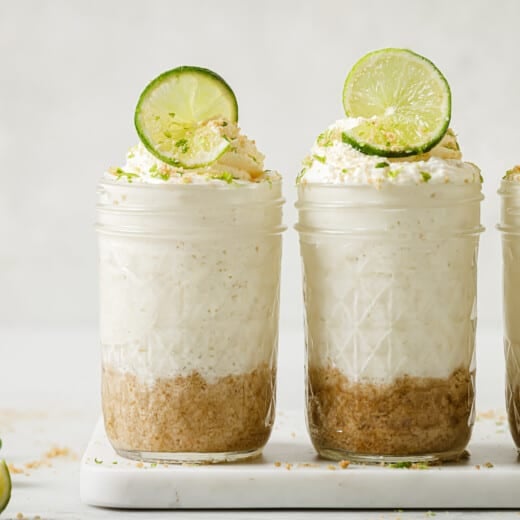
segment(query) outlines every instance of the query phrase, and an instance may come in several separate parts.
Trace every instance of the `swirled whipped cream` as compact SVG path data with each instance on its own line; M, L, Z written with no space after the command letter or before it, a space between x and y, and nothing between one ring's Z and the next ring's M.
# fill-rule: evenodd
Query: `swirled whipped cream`
M405 185L427 183L480 183L482 179L480 169L474 164L462 161L462 155L455 134L451 129L447 131L441 142L427 153L403 158L388 158L363 154L342 140L343 131L353 128L359 124L360 118L348 118L337 121L317 138L308 156L303 160L303 168L297 179L297 184L314 183L324 183L354 185L373 185L378 188L385 184Z
M508 170L507 171L503 178L505 180L517 182L520 182L520 165L517 165L512 168Z
M203 124L216 126L229 143L229 147L216 161L203 167L190 169L167 164L150 153L141 142L128 151L125 164L121 167L111 167L104 174L105 179L116 180L129 183L136 182L156 184L202 184L206 183L221 184L242 184L246 183L271 182L280 178L278 173L264 169L264 155L258 150L254 141L241 134L238 124L223 120L210 120Z

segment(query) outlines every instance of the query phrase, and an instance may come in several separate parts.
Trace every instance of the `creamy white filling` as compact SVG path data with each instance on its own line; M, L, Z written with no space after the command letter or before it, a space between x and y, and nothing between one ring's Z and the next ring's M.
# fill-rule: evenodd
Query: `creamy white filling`
M449 183L464 184L481 182L480 170L474 164L462 161L455 135L449 130L441 142L428 153L412 157L395 159L363 154L341 139L343 131L355 127L360 119L348 118L336 122L318 137L311 150L311 154L304 159L302 171L298 178L298 183L323 183L357 185L369 184L377 187L387 184L403 185L429 183Z
M336 368L352 381L390 384L400 377L448 378L456 369L472 369L476 323L476 260L479 225L479 185L456 186L432 185L420 190L412 186L375 191L365 186L328 187L309 184L299 187L299 202L305 209L300 216L301 250L303 258L309 362L312 366ZM335 200L336 206L325 202L323 192Z
M228 375L246 374L264 363L270 365L274 362L277 342L277 312L280 254L278 237L266 236L244 241L221 240L219 244L209 241L201 243L184 240L145 243L134 239L105 236L100 240L101 318L102 363L116 370L134 374L142 381L149 384L160 378L171 378L198 373L209 382Z
M247 374L262 364L274 366L278 333L278 308L281 248L282 214L281 183L254 183L235 189L215 189L199 185L186 189L182 186L161 187L141 184L101 183L98 190L98 209L100 296L100 330L103 364L115 370L136 375L140 381L152 385L157 379L187 376L197 371L208 383L229 375Z

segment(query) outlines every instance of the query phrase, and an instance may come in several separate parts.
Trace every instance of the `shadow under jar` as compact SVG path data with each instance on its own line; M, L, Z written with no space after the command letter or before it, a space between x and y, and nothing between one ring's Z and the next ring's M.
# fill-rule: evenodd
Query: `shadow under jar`
M303 264L307 360L307 422L312 441L319 454L325 458L367 462L454 460L462 454L469 441L474 420L475 384L476 282L481 193L479 184L453 185L386 186L382 187L309 184L299 185L298 198L300 246Z
M520 185L518 181L503 179L499 192L501 198L501 219L498 227L502 233L503 264L504 332L504 349L506 365L506 403L511 434L517 448L520 453Z
M105 427L110 442L121 456L147 461L184 462L216 462L231 461L258 456L269 437L274 419L276 359L277 354L282 221L281 182L263 182L242 186L118 183L100 182L98 191L97 228L99 238L100 326L102 352L102 399Z

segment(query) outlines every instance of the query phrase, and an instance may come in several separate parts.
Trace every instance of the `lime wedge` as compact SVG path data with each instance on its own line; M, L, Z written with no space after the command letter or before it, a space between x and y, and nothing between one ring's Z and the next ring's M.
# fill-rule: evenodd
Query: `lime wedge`
M6 464L4 460L0 460L0 513L6 508L9 502L11 495L11 481L9 471Z
M183 66L163 73L155 79L144 89L137 103L134 120L137 132L145 147L159 159L171 165L187 168L196 168L215 162L229 147L229 143L221 129L226 121L236 122L238 117L238 107L234 93L222 78L210 70L191 66ZM217 124L215 120L221 120L221 125Z
M343 96L343 104L347 117L362 118L359 125L343 132L343 141L366 154L390 157L404 157L427 152L441 141L448 128L451 116L451 92L445 77L431 61L409 50L389 48L369 53L357 62L348 75L344 85Z

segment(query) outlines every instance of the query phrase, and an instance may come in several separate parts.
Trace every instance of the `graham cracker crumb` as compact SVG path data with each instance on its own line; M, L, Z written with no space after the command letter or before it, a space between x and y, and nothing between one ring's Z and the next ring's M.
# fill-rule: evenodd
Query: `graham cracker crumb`
M138 468L142 468L144 467L144 463L140 461L141 462L138 462L134 465Z
M476 466L475 464L475 468L478 470L482 469L481 468L481 467L478 463Z
M24 464L24 467L28 469L37 469L43 466L48 467L52 467L52 465L50 461L46 459L41 459L43 460L38 460L29 462Z
M494 419L496 415L496 411L494 410L489 410L487 411L486 411L478 413L477 418L480 419Z
M470 418L474 397L474 373L459 368L447 379L403 376L390 384L378 384L359 382L352 382L335 367L321 368L310 367L308 376L309 414L309 427L313 443L317 447L342 450L356 453L401 456L429 453L437 453L463 451L468 442L471 434Z
M109 438L116 449L159 452L242 452L262 448L268 440L274 419L275 372L265 363L247 374L225 376L210 384L197 371L190 375L158 379L151 387L139 381L135 375L114 370L108 367L103 368L102 387L105 427Z
M336 466L335 466L331 464L330 463L327 467L328 470L332 470L333 471L337 469Z
M348 468L350 464L350 461L346 460L342 460L338 463L341 468L344 469Z
M286 463L285 466L285 467L287 470L291 470L293 466L294 465L290 463Z
M77 459L77 455L72 452L69 448L65 447L63 447L55 446L45 453L44 457L50 459L60 457L70 457L74 459Z
M315 467L319 467L319 465L318 464L308 463L300 463L299 462L298 467L306 468Z
M493 468L494 466L491 462L487 462L483 464L485 465L484 466L487 468Z
M282 463L279 461L275 461L274 464L275 467L280 467Z
M24 473L24 470L21 468L17 467L13 464L8 464L8 468L10 473L13 474L20 474Z

